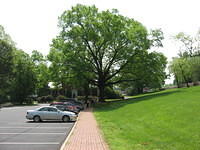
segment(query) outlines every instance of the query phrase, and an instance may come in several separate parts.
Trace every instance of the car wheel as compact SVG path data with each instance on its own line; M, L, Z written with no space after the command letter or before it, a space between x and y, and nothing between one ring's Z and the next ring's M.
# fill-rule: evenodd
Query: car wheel
M62 120L64 121L62 122L67 122L71 119L67 116L63 116Z
M40 122L41 121L40 116L34 116L34 119L33 117L34 122Z

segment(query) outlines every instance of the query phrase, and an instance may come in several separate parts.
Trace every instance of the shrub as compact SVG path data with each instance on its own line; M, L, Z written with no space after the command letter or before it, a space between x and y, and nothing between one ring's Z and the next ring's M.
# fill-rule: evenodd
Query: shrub
M46 97L46 101L49 102L53 101L54 99L55 98L51 95L47 95Z
M59 95L56 97L56 101L57 99L58 101L66 99L67 97L63 95Z
M105 98L108 99L115 99L122 98L122 95L118 92L114 90L110 87L107 87L105 90Z
M55 99L54 98L52 95L48 95L46 96L42 96L37 98L37 101L40 103L46 103L51 102Z

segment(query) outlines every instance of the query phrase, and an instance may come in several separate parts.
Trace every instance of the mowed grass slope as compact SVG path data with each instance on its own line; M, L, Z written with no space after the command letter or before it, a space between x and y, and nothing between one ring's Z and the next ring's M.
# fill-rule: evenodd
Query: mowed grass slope
M112 150L200 150L200 87L190 87L192 88L173 89L151 94L138 96L130 100L126 100L113 102L109 102L108 104L103 104L96 106L95 111L95 115L100 127L102 130L105 138L111 149Z

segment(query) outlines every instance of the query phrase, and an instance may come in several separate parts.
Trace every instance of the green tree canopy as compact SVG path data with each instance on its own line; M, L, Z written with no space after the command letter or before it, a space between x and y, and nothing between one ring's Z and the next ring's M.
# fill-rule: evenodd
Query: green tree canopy
M133 59L143 51L145 51L153 45L161 45L159 44L154 44L160 42L162 35L160 31L155 31L153 35L149 38L150 37L146 29L142 24L135 20L121 15L116 10L108 11L110 10L100 12L95 6L90 6L78 5L69 10L64 12L59 19L59 26L61 30L60 34L53 40L52 50L62 51L65 57L64 65L69 67L78 72L88 81L95 85L99 88L100 95L100 99L103 100L104 98L104 91L105 87L113 84L121 82L119 78L115 78L127 65L131 63Z
M172 58L174 59L170 62L169 69L170 73L174 75L176 84L179 86L177 87L181 87L181 83L182 84L186 83L187 87L189 87L189 82L194 82L200 81L200 57L198 56L192 56L194 57L190 57L182 58L184 57L178 58Z
M190 35L188 35L183 32L178 33L174 38L178 43L179 41L180 47L179 56L182 57L187 57L200 56L200 29L194 37L193 37Z
M0 40L6 41L9 45L15 46L15 44L13 40L11 39L10 35L6 33L3 26L1 24L0 26Z
M18 102L22 104L24 102L26 102L28 96L29 96L35 93L36 76L34 70L34 64L31 59L30 56L23 51L21 50L16 50L14 54L14 71L13 69L14 76L12 80L12 84L11 97L12 101L18 103Z
M34 64L34 67L33 67L36 77L36 95L37 93L39 97L40 96L48 95L48 91L49 77L50 79L49 74L49 69L47 65L47 60L43 55L43 54L36 50L32 51L32 53L31 58Z
M119 77L124 78L124 80L129 79L133 79L133 81L129 82L122 83L121 85L122 87L131 89L131 93L133 94L143 93L143 89L146 88L161 88L164 83L165 78L166 80L166 75L165 68L166 70L167 59L162 53L154 52L149 53L145 51L141 56L135 58L131 64L127 65L126 69L125 69L120 73L123 74Z
M169 69L170 73L172 73L174 75L176 83L178 86L179 88L180 86L180 84L185 83L187 84L187 87L189 87L189 82L190 82L192 77L191 66L189 62L186 58L174 58L172 62L170 62Z
M8 95L10 85L11 75L12 77L13 61L13 51L15 50L14 43L10 37L4 30L3 26L0 25L0 102L2 98L2 100L6 100Z
M188 88L189 86L189 82L196 82L200 80L200 74L199 76L200 70L200 29L195 36L188 35L182 32L178 33L174 38L180 44L180 48L179 57L174 58L170 63L169 68L170 72L174 75L176 84L177 84L179 88L182 85L180 84L186 83Z

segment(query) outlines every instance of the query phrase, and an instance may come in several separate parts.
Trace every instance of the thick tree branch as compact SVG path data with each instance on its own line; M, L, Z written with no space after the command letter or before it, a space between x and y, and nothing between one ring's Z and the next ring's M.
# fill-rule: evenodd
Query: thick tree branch
M101 68L99 62L98 63L98 58L94 53L87 39L84 38L84 40L88 48L90 53L93 58L93 60L94 60L97 67L97 71L100 72L101 72Z
M121 67L112 74L105 79L105 81L107 81L114 77L116 75L127 66L127 65L136 54L137 56L137 53L133 54L122 66L121 64Z
M116 59L116 57L118 53L118 51L124 47L128 42L128 40L127 40L123 43L122 44L120 47L116 48L114 48L114 54L112 58L106 66L105 69L105 75L107 75L108 74L111 67Z
M101 67L98 61L97 62L98 59L97 54L96 56L92 49L90 45L88 40L86 40L88 39L82 36L82 38L84 41L84 42L86 45L90 53L93 58L93 59L95 62L97 71L100 72L101 71ZM84 27L82 23L80 22L78 23L84 31L86 34L87 32Z

